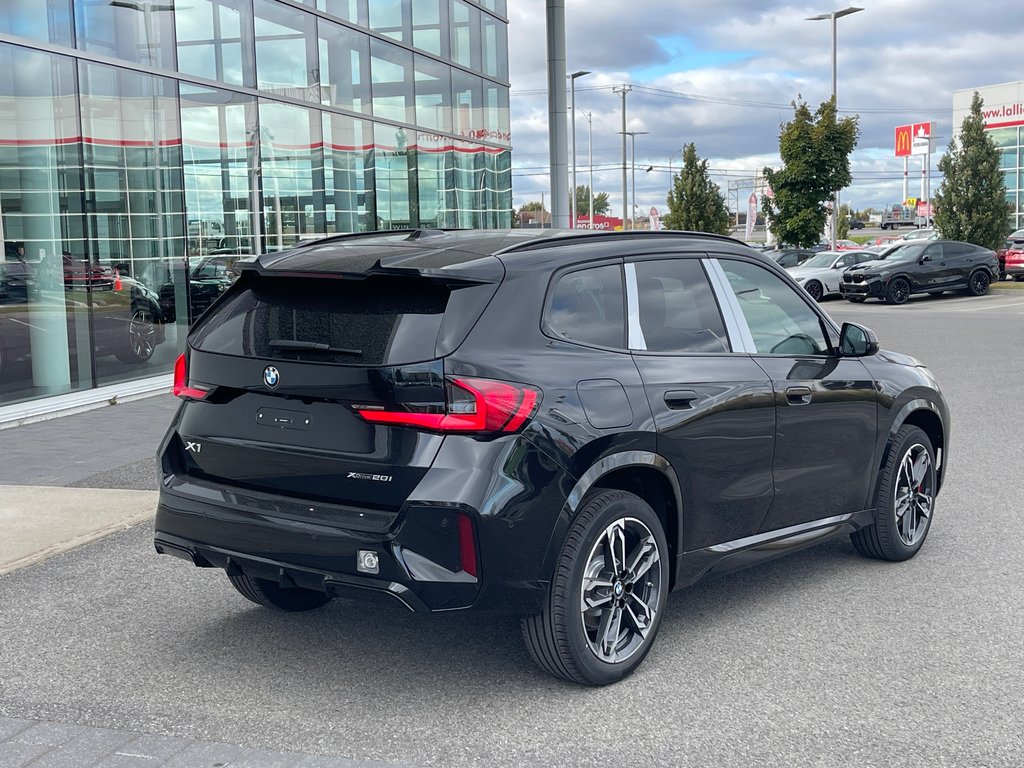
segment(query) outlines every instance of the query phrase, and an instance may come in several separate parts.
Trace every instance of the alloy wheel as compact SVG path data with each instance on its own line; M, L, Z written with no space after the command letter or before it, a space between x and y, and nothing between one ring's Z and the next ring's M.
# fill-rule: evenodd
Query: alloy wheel
M816 281L811 281L806 287L807 292L815 301L819 301L822 297L823 291L821 284Z
M129 326L129 337L132 354L137 360L144 361L151 357L155 348L155 341L156 329L148 314L143 310L137 310L132 316Z
M899 304L906 302L910 294L910 286L904 279L897 279L890 287L890 295L892 299L892 303Z
M627 660L642 648L655 621L663 585L661 568L655 568L661 557L656 537L643 522L631 517L614 520L598 538L588 556L582 582L580 601L581 620L589 648L600 661L614 664Z
M974 274L971 278L970 288L972 293L977 296L984 295L988 290L990 283L989 277L983 272L979 271Z
M914 546L926 533L932 513L935 493L935 477L929 452L922 444L916 442L906 452L900 463L894 490L894 504L897 530L902 541L907 546Z

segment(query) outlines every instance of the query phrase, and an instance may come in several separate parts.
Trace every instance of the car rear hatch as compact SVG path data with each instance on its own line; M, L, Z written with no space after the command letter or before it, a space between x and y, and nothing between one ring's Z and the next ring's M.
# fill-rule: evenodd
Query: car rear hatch
M498 259L390 244L384 251L379 244L371 246L325 244L253 265L197 325L176 371L176 392L188 400L177 427L176 465L168 474L169 489L219 503L367 531L387 531L440 450L444 430L428 428L449 409L451 382L445 379L444 358L462 342L492 296L504 272ZM392 424L384 416L398 413L426 421Z

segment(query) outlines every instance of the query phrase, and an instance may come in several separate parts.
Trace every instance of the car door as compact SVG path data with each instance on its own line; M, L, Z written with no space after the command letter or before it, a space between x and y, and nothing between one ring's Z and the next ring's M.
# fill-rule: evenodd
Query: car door
M954 282L952 275L954 271L947 261L947 252L944 244L940 242L933 242L926 246L911 271L915 290L929 291L938 289L940 290Z
M754 534L769 508L773 497L772 464L775 436L775 410L772 384L764 370L745 353L734 351L738 331L733 320L724 321L701 259L697 256L628 260L625 266L630 350L642 378L655 423L658 452L670 462L679 481L683 505L683 547L686 552Z
M776 415L776 434L773 467L774 501L760 528L767 531L860 511L865 507L874 471L873 461L877 424L876 390L873 379L860 359L835 355L836 332L800 289L773 271L740 259L719 258L715 262L725 275L732 293L728 296L744 323L746 349L772 382Z

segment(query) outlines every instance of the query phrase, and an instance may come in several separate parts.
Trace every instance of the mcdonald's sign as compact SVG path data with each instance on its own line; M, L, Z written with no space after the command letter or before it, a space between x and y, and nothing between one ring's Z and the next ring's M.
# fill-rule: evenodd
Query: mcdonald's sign
M912 152L913 132L913 125L903 125L895 128L895 157L902 157L910 156Z

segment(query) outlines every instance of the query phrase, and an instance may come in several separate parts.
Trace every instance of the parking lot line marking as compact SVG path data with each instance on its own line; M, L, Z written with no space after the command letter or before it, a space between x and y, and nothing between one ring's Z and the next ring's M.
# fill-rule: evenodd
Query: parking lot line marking
M962 312L981 311L991 309L999 309L1024 305L1024 300L1019 302L1015 302L1008 304L1000 304L996 305L990 304L984 306L967 309L956 310Z

